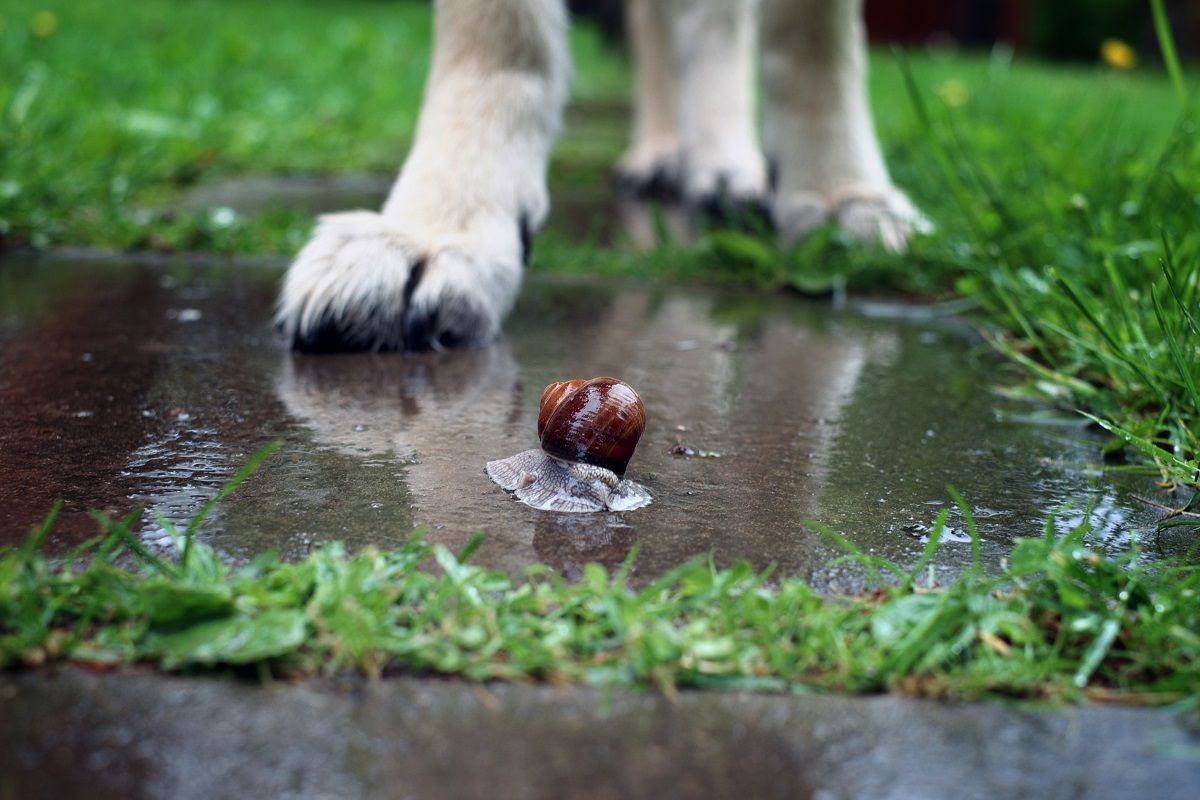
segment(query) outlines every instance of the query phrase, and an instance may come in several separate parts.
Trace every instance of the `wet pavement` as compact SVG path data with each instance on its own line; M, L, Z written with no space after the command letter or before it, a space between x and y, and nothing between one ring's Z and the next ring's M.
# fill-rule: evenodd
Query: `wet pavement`
M711 552L720 564L743 557L836 591L862 588L858 572L828 564L839 552L805 522L819 519L875 554L911 563L938 511L949 510L950 528L937 562L945 578L969 561L970 545L944 487L952 483L971 501L988 566L996 568L1016 536L1040 534L1046 515L1061 507L1060 531L1090 517L1095 546L1116 550L1139 538L1150 556L1189 544L1153 534L1153 515L1133 498L1156 490L1150 481L1094 474L1099 451L1076 420L996 396L1000 365L965 327L896 305L822 300L530 277L501 341L484 350L443 354L303 356L290 353L268 324L280 268L166 259L17 262L0 263L0 543L15 543L60 498L64 508L48 545L61 550L96 533L91 508L122 515L139 506L137 533L151 547L167 547L160 520L186 522L257 449L277 438L284 444L203 526L200 535L231 560L245 559L269 547L295 559L322 541L395 547L420 525L431 539L458 548L478 529L488 536L476 559L511 572L540 561L573 576L591 559L614 567L639 543L635 580L644 580L692 555ZM1200 783L1200 719L1192 715L1094 705L1051 711L914 700L687 692L673 700L653 692L611 692L410 678L257 685L230 679L167 676L132 668L104 675L68 668L0 676L0 798L37 798L710 797L856 798L1195 797ZM622 514L566 515L534 511L491 484L483 463L535 445L536 403L545 384L570 376L623 376L642 392L650 424L628 472L655 495L653 506Z
M998 363L965 327L883 304L835 310L830 301L530 277L500 341L486 349L453 354L292 355L268 324L279 269L108 262L7 262L0 274L0 543L16 542L60 497L65 505L50 544L61 548L95 533L90 508L122 515L144 506L137 529L150 546L167 546L159 518L182 524L261 446L278 437L284 445L202 528L201 536L234 560L274 547L293 559L324 540L395 547L421 525L432 540L460 548L475 530L488 535L478 560L511 571L542 561L572 576L590 559L614 566L639 542L638 577L656 574L693 555L712 552L719 564L743 557L834 589L856 588L855 572L826 566L837 550L805 522L818 519L876 555L912 562L952 483L969 501L980 527L984 559L994 568L1009 551L1014 536L1040 535L1047 514L1069 505L1056 524L1064 530L1089 515L1096 545L1116 549L1139 537L1151 551L1177 548L1152 533L1153 514L1132 497L1155 489L1147 480L1094 476L1088 468L1100 455L1076 421L997 397ZM565 515L537 511L515 502L485 477L483 463L535 446L536 404L544 386L554 380L600 375L622 376L643 394L650 424L628 471L654 494L653 506L623 514ZM938 567L948 575L971 557L961 515L953 508Z
M549 798L732 797L837 800L844 798L914 799L1145 798L1192 800L1200 789L1200 718L1146 709L1086 706L1054 711L977 704L950 704L893 697L836 697L686 692L673 701L657 693L613 693L500 684L481 687L446 680L325 681L259 686L225 680L135 674L97 675L69 669L57 675L0 678L0 798L154 798Z

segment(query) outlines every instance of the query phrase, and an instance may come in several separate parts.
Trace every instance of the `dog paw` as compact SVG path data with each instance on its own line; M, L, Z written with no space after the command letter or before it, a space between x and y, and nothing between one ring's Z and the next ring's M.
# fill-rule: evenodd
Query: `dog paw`
M764 207L768 188L766 161L756 147L709 151L696 149L687 153L683 161L683 194L688 203L703 210L719 214L730 209L750 209Z
M617 163L613 171L616 188L621 194L637 198L670 200L678 197L681 190L681 153L679 141L672 139L664 138L636 144L630 147Z
M275 321L295 349L305 352L421 350L478 345L494 337L520 286L523 238L514 231L505 234L490 226L477 226L468 234L459 234L440 242L413 234L394 221L374 212L359 211L322 216L309 243L301 250L284 279Z
M890 186L853 185L830 193L811 191L792 191L777 197L774 208L774 221L782 239L791 242L799 240L816 228L831 221L858 241L881 245L887 252L904 253L914 235L928 233L934 228L902 191Z

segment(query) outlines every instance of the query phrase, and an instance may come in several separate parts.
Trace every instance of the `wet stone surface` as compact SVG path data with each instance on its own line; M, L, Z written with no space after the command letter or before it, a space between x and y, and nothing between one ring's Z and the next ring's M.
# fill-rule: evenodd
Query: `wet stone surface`
M261 687L222 680L132 674L96 675L68 669L57 675L0 678L0 796L24 798L401 798L588 798L693 797L913 799L1145 798L1192 800L1200 786L1200 718L1147 709L1089 706L1053 711L975 704L948 704L894 697L834 697L685 692L673 701L657 693L613 693L500 684L484 687L443 680L317 681Z
M1099 453L1075 421L1032 424L1046 410L1003 402L993 393L997 364L984 346L954 324L832 310L827 301L530 278L499 342L487 349L443 354L303 356L290 353L268 324L279 270L122 264L14 263L9 260L0 277L0 543L16 542L60 497L65 503L52 544L61 548L95 533L89 508L124 514L142 505L139 534L150 546L167 546L158 516L180 523L190 518L255 450L277 437L284 445L203 527L202 537L236 560L272 547L294 559L324 540L394 547L423 525L432 540L458 549L475 530L488 535L478 560L511 571L542 561L572 576L589 560L616 565L640 542L636 574L644 579L696 554L712 552L719 564L743 557L833 589L854 588L854 574L826 565L839 551L804 522L819 519L874 554L911 563L937 513L948 508L950 529L937 564L947 575L971 558L960 513L948 505L947 483L967 497L981 529L983 557L995 568L1016 536L1040 534L1048 512L1069 504L1058 523L1064 530L1090 513L1096 545L1115 549L1140 536L1150 549L1175 549L1149 532L1153 517L1131 495L1154 491L1148 481L1086 477ZM655 495L652 506L621 514L568 515L536 511L514 501L484 475L484 463L535 446L536 401L551 380L616 375L635 385L645 401L649 426L627 473Z

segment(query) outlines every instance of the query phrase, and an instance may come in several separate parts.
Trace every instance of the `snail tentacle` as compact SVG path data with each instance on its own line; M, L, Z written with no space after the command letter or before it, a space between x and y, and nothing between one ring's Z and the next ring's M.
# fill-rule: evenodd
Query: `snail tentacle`
M537 449L531 449L517 454L508 458L488 462L485 467L488 476L505 491L514 491L527 481L526 476L537 476L542 469L547 458L543 452Z

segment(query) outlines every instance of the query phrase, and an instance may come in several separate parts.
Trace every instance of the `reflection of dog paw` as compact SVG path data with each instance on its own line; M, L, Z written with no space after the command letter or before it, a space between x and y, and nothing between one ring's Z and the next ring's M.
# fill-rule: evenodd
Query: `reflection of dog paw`
M774 207L774 219L781 236L787 241L797 240L831 220L857 240L881 245L890 252L904 252L914 235L932 232L932 224L920 213L903 192L891 186L850 185L828 195L813 191L790 192L777 198Z
M634 144L621 158L614 169L614 177L618 191L625 195L642 198L671 199L679 196L681 175L681 157L679 141L671 138L664 138Z
M415 235L396 222L377 213L361 211L324 216L285 276L275 319L297 350L317 352L359 350L437 349L483 343L495 335L520 286L522 252L521 237L513 225L480 225L441 244Z

